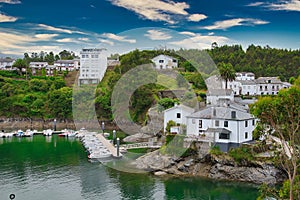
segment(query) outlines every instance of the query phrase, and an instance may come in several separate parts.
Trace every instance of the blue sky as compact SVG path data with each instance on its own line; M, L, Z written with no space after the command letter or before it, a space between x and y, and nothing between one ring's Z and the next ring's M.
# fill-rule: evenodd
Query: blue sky
M110 53L116 52L123 53L136 48L147 49L152 49L165 47L170 48L210 48L212 42L216 42L220 45L227 44L241 44L245 48L251 44L291 49L300 49L300 0L271 0L267 1L253 0L161 0L55 0L48 1L36 0L0 0L0 56L10 55L19 56L26 52L52 51L57 52L65 49L77 52L82 48L91 47L103 47L108 49Z

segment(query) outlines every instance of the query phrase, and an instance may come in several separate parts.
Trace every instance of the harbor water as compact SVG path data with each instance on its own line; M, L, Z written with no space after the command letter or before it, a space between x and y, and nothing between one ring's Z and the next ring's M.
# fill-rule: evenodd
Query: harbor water
M133 200L140 199L149 200L153 199L180 200L184 199L189 200L197 199L204 200L255 200L258 194L258 188L250 184L222 181L218 181L195 177L165 177L163 178L144 173L140 174L121 172L98 163L92 163L88 161L87 154L79 140L74 138L61 138L56 135L49 137L39 135L27 138L0 138L0 199L3 200L9 199L10 194L14 194L16 200L79 200L91 200L120 199Z

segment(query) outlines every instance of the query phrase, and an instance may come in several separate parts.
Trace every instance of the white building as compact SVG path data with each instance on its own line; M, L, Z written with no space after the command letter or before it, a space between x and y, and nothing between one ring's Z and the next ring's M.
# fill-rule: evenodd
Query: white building
M12 68L13 63L14 65L15 60L10 58L1 58L0 61L0 70L11 70Z
M254 73L248 72L239 72L241 73L236 73L236 80L243 81L251 80L255 80L255 77Z
M79 69L79 61L77 60L59 60L54 62L54 65L57 71L73 71Z
M166 127L168 122L172 120L173 121L177 123L175 124L186 125L187 116L188 116L195 112L195 110L194 109L189 107L182 104L178 105L175 105L175 106L164 111L164 132L166 131ZM173 129L171 131L179 133L180 131L180 130L177 125L176 127L173 127Z
M255 128L256 124L256 119L250 114L246 112L232 107L216 106L211 106L187 116L187 136L196 137L205 137L211 139L209 140L219 146L222 151L228 151L232 147L236 147L243 143L252 141L252 133Z
M257 89L256 93L258 94L256 95L276 95L280 89L288 87L289 86L285 83L281 82L281 80L277 77L261 77L257 79L256 78Z
M155 65L155 68L158 69L168 69L177 68L178 66L178 60L170 56L161 54L162 55L159 55L153 58L152 61Z
M219 101L221 100L225 100L234 101L234 94L232 90L230 89L224 90L226 89L209 89L207 92L206 97L206 101L207 105L219 105Z
M80 68L79 85L84 84L98 84L102 79L106 71L107 67L107 57L105 52L105 49L83 49L80 53Z
M33 75L36 75L38 71L38 70L45 69L45 71L48 66L48 63L46 62L30 62L29 66ZM46 72L47 76L49 73Z

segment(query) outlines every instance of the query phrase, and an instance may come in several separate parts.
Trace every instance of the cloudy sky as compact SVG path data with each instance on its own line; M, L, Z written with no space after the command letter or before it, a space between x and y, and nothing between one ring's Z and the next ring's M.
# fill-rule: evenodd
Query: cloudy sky
M294 49L300 49L300 0L270 0L266 1L244 0L135 0L55 0L48 1L38 0L0 0L0 56L12 55L16 57L21 56L25 52L53 51L58 52L65 49L77 52L82 48L91 47L103 47L109 49L109 51L122 53L137 48L146 49L165 48L210 48L212 42L216 42L220 45L225 44L241 44L245 48L251 44L281 48Z

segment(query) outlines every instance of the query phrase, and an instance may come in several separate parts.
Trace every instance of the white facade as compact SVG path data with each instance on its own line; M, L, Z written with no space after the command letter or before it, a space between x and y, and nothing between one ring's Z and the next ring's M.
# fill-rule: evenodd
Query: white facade
M236 73L236 80L244 81L251 80L255 80L255 76L254 73L248 72L239 72L241 73Z
M261 77L256 80L257 88L257 95L274 95L278 94L279 90L283 88L285 88L285 84L277 77Z
M186 125L187 116L191 115L195 110L194 109L184 105L180 104L181 105L175 105L175 106L164 111L164 132L166 131L166 127L168 122L171 120L177 123L178 124L182 125Z
M15 60L13 59L7 58L3 58L5 59L0 59L0 70L8 70L12 69L12 65L14 64Z
M211 138L213 142L221 146L222 150L227 151L231 145L238 145L242 143L248 142L252 140L252 133L256 126L256 119L252 115L248 113L234 108L228 107L223 107L211 106L197 112L187 117L187 136L197 137L203 135L206 137Z
M155 65L155 68L158 69L168 69L177 68L178 66L178 60L172 57L167 55L161 55L163 54L159 55L153 58L152 61Z
M220 101L221 100L225 100L234 101L234 94L232 90L230 89L224 90L226 89L211 89L207 91L206 103L209 105L218 105Z
M33 69L33 68L36 69L40 69L45 68L49 65L48 64L47 62L30 62L29 67Z
M79 85L84 84L98 84L102 79L103 78L107 68L107 57L104 49L83 49L80 53L80 68Z
M73 71L78 69L79 67L79 61L77 60L59 60L54 62L54 65L57 71Z

